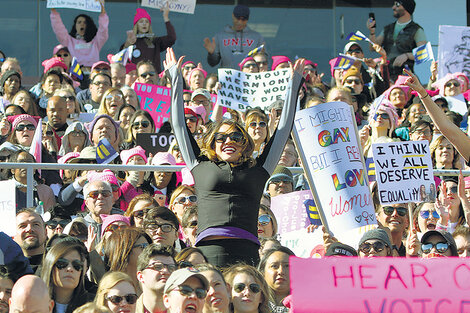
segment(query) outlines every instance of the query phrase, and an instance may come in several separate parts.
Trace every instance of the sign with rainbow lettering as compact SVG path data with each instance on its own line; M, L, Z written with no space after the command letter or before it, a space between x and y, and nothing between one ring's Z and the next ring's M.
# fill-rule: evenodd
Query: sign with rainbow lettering
M305 172L308 176L314 198L318 208L326 220L326 225L340 241L356 247L361 233L368 229L375 228L377 223L372 199L369 189L366 169L363 161L362 152L359 147L357 131L351 110L351 106L343 102L329 102L296 112L293 132L297 147L301 156Z

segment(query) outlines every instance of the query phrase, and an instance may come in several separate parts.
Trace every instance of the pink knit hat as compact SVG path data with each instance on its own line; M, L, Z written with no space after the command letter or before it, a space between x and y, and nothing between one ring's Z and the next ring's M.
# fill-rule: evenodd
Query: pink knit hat
M187 61L182 64L182 69L185 65L189 64L192 64L196 66L196 63L192 61Z
M289 58L285 56L272 56L273 63L272 64L272 70L275 70L277 66L281 64L281 63L290 62L291 62Z
M38 123L36 119L32 116L27 114L23 114L15 116L15 118L12 124L12 129L15 130L19 123L20 123L24 121L28 121L32 123L36 128L38 124Z
M448 82L452 80L457 80L460 84L461 82L461 78L455 73L447 73L444 77L436 81L436 82L432 84L432 88L433 87L439 90L439 94L444 96L444 92L445 86Z
M409 77L410 76L400 75L396 78L395 85L406 85L405 83L406 81Z
M384 98L390 100L389 97L393 89L401 89L405 94L405 101L408 102L410 94L410 87L409 87L405 85L400 85L397 84L393 85L384 92Z
M370 125L372 121L373 121L376 115L377 111L384 111L389 115L390 121L389 138L392 134L395 129L398 125L399 119L399 117L396 111L396 109L390 102L390 101L384 99L380 104L375 111L371 110L368 119Z
M306 59L304 64L305 66L308 65L312 65L315 69L318 65L318 64Z
M240 70L243 70L243 67L246 62L251 61L255 62L256 64L256 62L253 57L247 57L245 58L238 64L240 68Z
M150 24L151 24L151 18L147 11L146 10L141 8L137 8L136 13L134 17L133 25L135 25L139 20L143 18L147 18L148 19Z
M164 165L162 164L176 165L176 161L173 155L167 152L159 152L153 157L152 164L153 165Z
M44 67L44 73L48 72L51 68L58 67L60 67L64 69L64 71L67 71L68 68L66 64L64 63L62 58L58 57L54 57L50 59L48 59L43 61L42 64Z
M71 160L72 160L79 157L80 155L80 153L78 152L70 152L66 154L58 159L57 162L59 164L64 164ZM61 169L59 172L61 178L63 178L63 174L64 170Z
M145 154L145 150L140 146L137 146L131 149L121 151L120 156L123 164L126 166L130 158L136 155L141 156L144 160L146 164L147 162L147 158Z
M106 169L101 172L91 171L90 170L87 174L87 178L89 182L98 181L96 180L105 181L111 184L111 185L115 185L119 186L119 184L118 180L113 172L107 169Z
M191 78L192 76L195 71L201 71L203 73L204 77L205 78L206 78L208 73L203 69L199 68L195 67L197 68L192 69L189 73L188 78L189 81L191 81Z
M470 176L466 176L464 179L465 185L465 189L469 189L470 187Z
M125 67L126 69L126 74L127 74L132 71L136 70L136 64L129 62L127 62Z
M67 47L61 44L58 45L53 48L53 55L55 55L61 50L65 50L69 53L70 53Z
M108 226L116 222L123 222L129 226L131 226L130 223L130 217L122 216L124 215L114 214L110 215L104 214L100 214L102 221L101 236L103 237L105 231Z
M199 105L197 106L185 106L184 110L185 114L190 114L196 117L201 117L204 123L206 122L205 118L207 113L205 108L203 105Z

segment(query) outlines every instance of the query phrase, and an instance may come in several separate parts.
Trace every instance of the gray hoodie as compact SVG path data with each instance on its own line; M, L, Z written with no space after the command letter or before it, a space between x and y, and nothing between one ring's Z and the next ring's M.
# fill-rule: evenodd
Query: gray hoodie
M216 47L213 54L208 54L207 60L210 66L216 66L221 61L220 68L228 68L239 69L238 65L246 56L250 51L264 44L264 38L257 32L247 27L241 31L234 31L230 25L226 25L224 30L215 35Z

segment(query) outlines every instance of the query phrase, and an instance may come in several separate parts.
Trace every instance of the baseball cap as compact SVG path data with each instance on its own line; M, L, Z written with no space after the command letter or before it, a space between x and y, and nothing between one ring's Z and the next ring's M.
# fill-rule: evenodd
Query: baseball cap
M207 100L211 100L211 96L210 92L206 89L202 88L198 88L193 92L191 96L191 100L193 100L196 96L200 95L204 96Z
M237 18L243 17L244 18L249 19L250 11L250 10L247 6L243 5L238 5L234 8L233 13L233 15Z
M191 267L179 269L172 273L168 279L165 284L164 291L165 294L182 284L187 280L192 277L196 277L200 280L202 284L204 289L207 290L209 284L206 278L202 275L200 271L196 269Z

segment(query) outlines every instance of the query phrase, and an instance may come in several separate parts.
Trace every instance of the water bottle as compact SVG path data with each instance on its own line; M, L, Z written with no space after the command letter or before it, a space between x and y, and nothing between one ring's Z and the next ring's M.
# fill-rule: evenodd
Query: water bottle
M44 212L44 210L43 201L39 201L39 205L36 208L36 212L41 216L43 216Z

